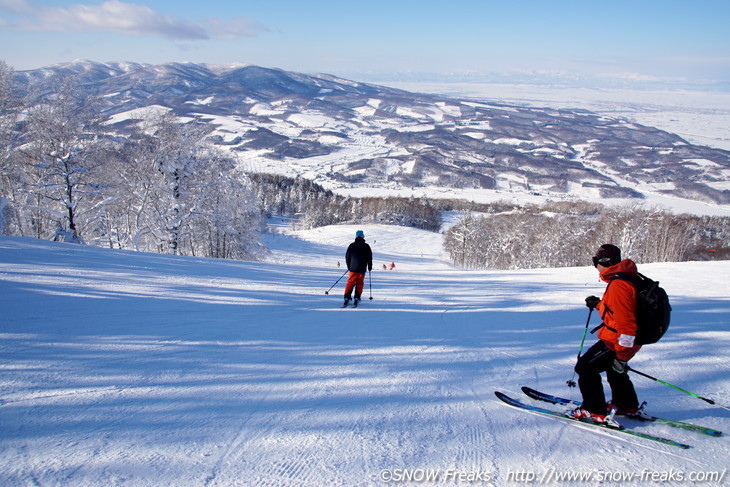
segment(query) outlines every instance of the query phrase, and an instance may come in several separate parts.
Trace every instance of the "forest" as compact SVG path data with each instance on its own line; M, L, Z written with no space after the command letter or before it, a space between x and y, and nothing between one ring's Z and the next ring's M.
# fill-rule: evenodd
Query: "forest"
M611 207L593 203L577 202L555 202L542 205L510 206L503 203L477 207L479 211L467 211L457 224L445 233L444 246L453 263L461 268L480 269L513 269L581 266L590 264L590 258L601 244L611 243L623 249L623 255L641 263L725 259L730 259L730 218L713 216L679 215L637 204L625 207Z

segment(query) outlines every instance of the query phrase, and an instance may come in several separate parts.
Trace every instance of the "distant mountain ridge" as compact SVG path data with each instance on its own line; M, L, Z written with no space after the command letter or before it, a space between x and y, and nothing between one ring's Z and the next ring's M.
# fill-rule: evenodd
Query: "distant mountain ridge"
M730 204L730 151L691 144L675 134L582 110L539 108L415 93L321 74L310 75L256 66L215 67L202 64L175 63L160 65L81 61L15 73L18 85L30 91L54 85L61 76L74 75L88 92L101 96L108 129L124 135L127 125L147 109L168 110L182 118L198 118L215 126L211 141L234 152L248 169L305 177L332 187L425 187L472 188L597 198L641 198L646 193L657 193L717 204Z

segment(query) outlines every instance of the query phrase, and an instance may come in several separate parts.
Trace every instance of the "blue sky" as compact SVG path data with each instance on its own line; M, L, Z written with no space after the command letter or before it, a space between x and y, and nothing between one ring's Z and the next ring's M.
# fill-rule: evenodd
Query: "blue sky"
M310 73L324 72L345 76L356 73L555 73L579 77L706 81L730 81L730 2L723 0L540 1L444 0L371 0L356 2L345 0L216 0L200 1L170 0L142 1L120 0L0 0L0 58L19 71L77 59L155 63L190 61L215 64L246 63Z

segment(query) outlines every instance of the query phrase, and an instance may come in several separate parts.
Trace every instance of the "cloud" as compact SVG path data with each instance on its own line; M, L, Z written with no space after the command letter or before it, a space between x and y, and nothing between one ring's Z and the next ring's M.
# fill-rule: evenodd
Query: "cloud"
M203 20L203 24L212 37L223 39L230 39L246 37L255 37L259 32L268 30L264 26L252 19L244 17L235 17L237 18L225 19L215 18Z
M73 31L99 31L117 33L128 35L154 35L173 40L205 40L213 38L229 38L251 37L267 29L254 20L243 17L231 19L207 19L198 24L184 21L156 11L146 6L117 0L108 0L99 5L81 4L74 4L67 7L45 7L33 5L25 0L0 0L0 12L6 12L13 18L0 23L3 28L11 26L17 30L66 32Z
M26 13L32 11L32 6L25 0L0 0L0 11L6 11L14 13Z

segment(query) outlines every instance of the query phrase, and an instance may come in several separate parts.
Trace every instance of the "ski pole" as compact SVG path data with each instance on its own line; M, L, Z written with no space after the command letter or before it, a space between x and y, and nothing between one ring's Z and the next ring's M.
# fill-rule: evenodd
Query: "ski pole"
M583 336L581 342L581 344L577 356L577 360L580 358L584 344L587 333L592 312L594 308L590 306L588 316L584 330ZM572 378L566 382L569 387L576 387L575 376L575 369L574 369Z
M659 383L675 389L679 391L694 397L702 400L708 403L716 406L730 411L729 407L718 404L713 400L701 396L688 391L677 386L673 385L661 380L639 371L631 367L628 367L628 370Z
M337 284L348 271L346 270L344 274L343 272L343 275L339 277L335 283L326 291L325 290L325 295L328 295L330 290L336 286Z
M369 275L369 283L370 295L369 300L373 300L372 291L372 270L370 270Z

